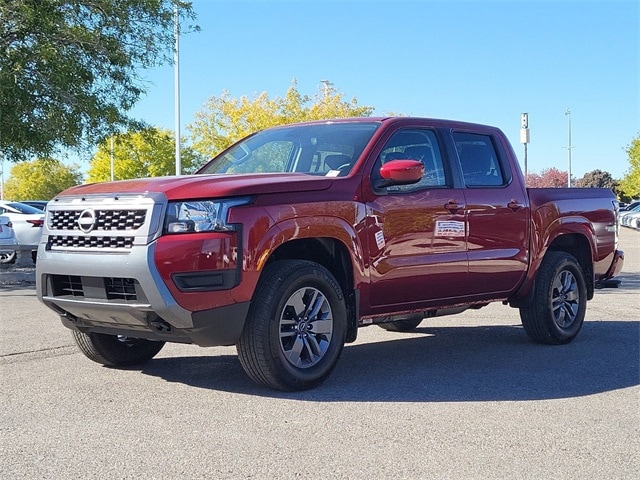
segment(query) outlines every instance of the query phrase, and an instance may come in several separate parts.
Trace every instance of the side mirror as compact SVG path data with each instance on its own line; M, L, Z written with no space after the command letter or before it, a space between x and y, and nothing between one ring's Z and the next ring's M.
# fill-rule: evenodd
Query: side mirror
M392 185L407 185L419 182L423 177L425 166L422 162L408 159L391 160L380 168L380 175L381 179L377 182L376 187L386 187Z

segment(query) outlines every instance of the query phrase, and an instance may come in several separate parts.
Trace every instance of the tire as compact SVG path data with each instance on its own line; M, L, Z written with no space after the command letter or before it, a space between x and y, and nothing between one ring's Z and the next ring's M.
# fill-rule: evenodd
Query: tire
M571 342L577 335L582 327L586 310L587 294L583 271L574 256L567 253L552 251L545 255L537 275L534 288L534 299L530 306L520 308L520 315L523 326L528 336L536 343L557 345Z
M0 263L3 264L15 264L16 260L16 255L17 257L16 251L13 251L9 253L4 253L0 254Z
M338 283L330 272L322 266L313 262L297 260L275 261L265 268L253 298L244 330L236 346L241 364L248 376L257 383L277 390L290 391L306 390L321 384L329 375L335 366L345 343L347 327L347 313L344 296Z
M413 330L424 320L424 315L420 313L421 314L401 315L403 316L391 317L392 318L396 318L397 320L379 323L378 326L388 331L395 332L408 332Z
M100 364L111 367L124 367L142 364L153 358L162 348L165 342L96 333L85 333L73 330L72 335L82 353L88 358L93 361Z

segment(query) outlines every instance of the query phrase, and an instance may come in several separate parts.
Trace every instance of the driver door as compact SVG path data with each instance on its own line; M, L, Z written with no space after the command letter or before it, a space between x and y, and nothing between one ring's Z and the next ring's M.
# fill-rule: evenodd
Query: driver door
M420 182L410 185L388 187L367 204L370 269L370 303L375 314L398 309L425 308L443 299L460 296L459 287L465 284L468 273L466 245L466 218L463 189L451 188L451 174L444 162L435 131L428 129L400 129L390 137L382 151L374 169L378 171L381 164L394 159L413 159L425 163L425 174Z

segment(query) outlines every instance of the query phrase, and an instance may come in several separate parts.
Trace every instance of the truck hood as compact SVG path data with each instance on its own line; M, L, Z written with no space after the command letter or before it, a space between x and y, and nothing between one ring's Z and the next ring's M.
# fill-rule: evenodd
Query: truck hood
M317 177L299 173L278 173L276 174L219 175L195 175L158 177L89 184L72 187L59 194L58 197L109 194L144 194L154 192L163 193L170 199L205 198L217 198L258 194L263 193L281 193L325 190L333 184L333 178Z

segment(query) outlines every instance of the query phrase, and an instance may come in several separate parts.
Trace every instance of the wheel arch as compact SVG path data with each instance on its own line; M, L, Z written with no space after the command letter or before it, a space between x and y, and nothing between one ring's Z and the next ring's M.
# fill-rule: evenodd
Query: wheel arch
M348 318L347 343L355 342L357 335L358 301L359 294L355 284L354 269L349 249L343 242L333 237L310 237L293 239L283 243L276 248L267 259L265 266L273 262L281 260L308 260L320 264L332 273L338 282L345 296Z
M592 300L595 290L595 275L593 266L595 247L595 235L590 225L582 221L575 223L559 222L553 228L549 228L544 243L536 247L532 242L532 262L526 280L514 297L509 299L509 304L517 308L528 305L533 300L537 275L543 260L549 251L559 251L568 253L575 257L583 272L587 291L587 300Z
M589 241L585 235L578 233L570 233L557 236L546 251L559 251L568 253L575 257L583 272L587 290L587 299L590 300L594 297L595 285L593 266L593 255L591 245Z

